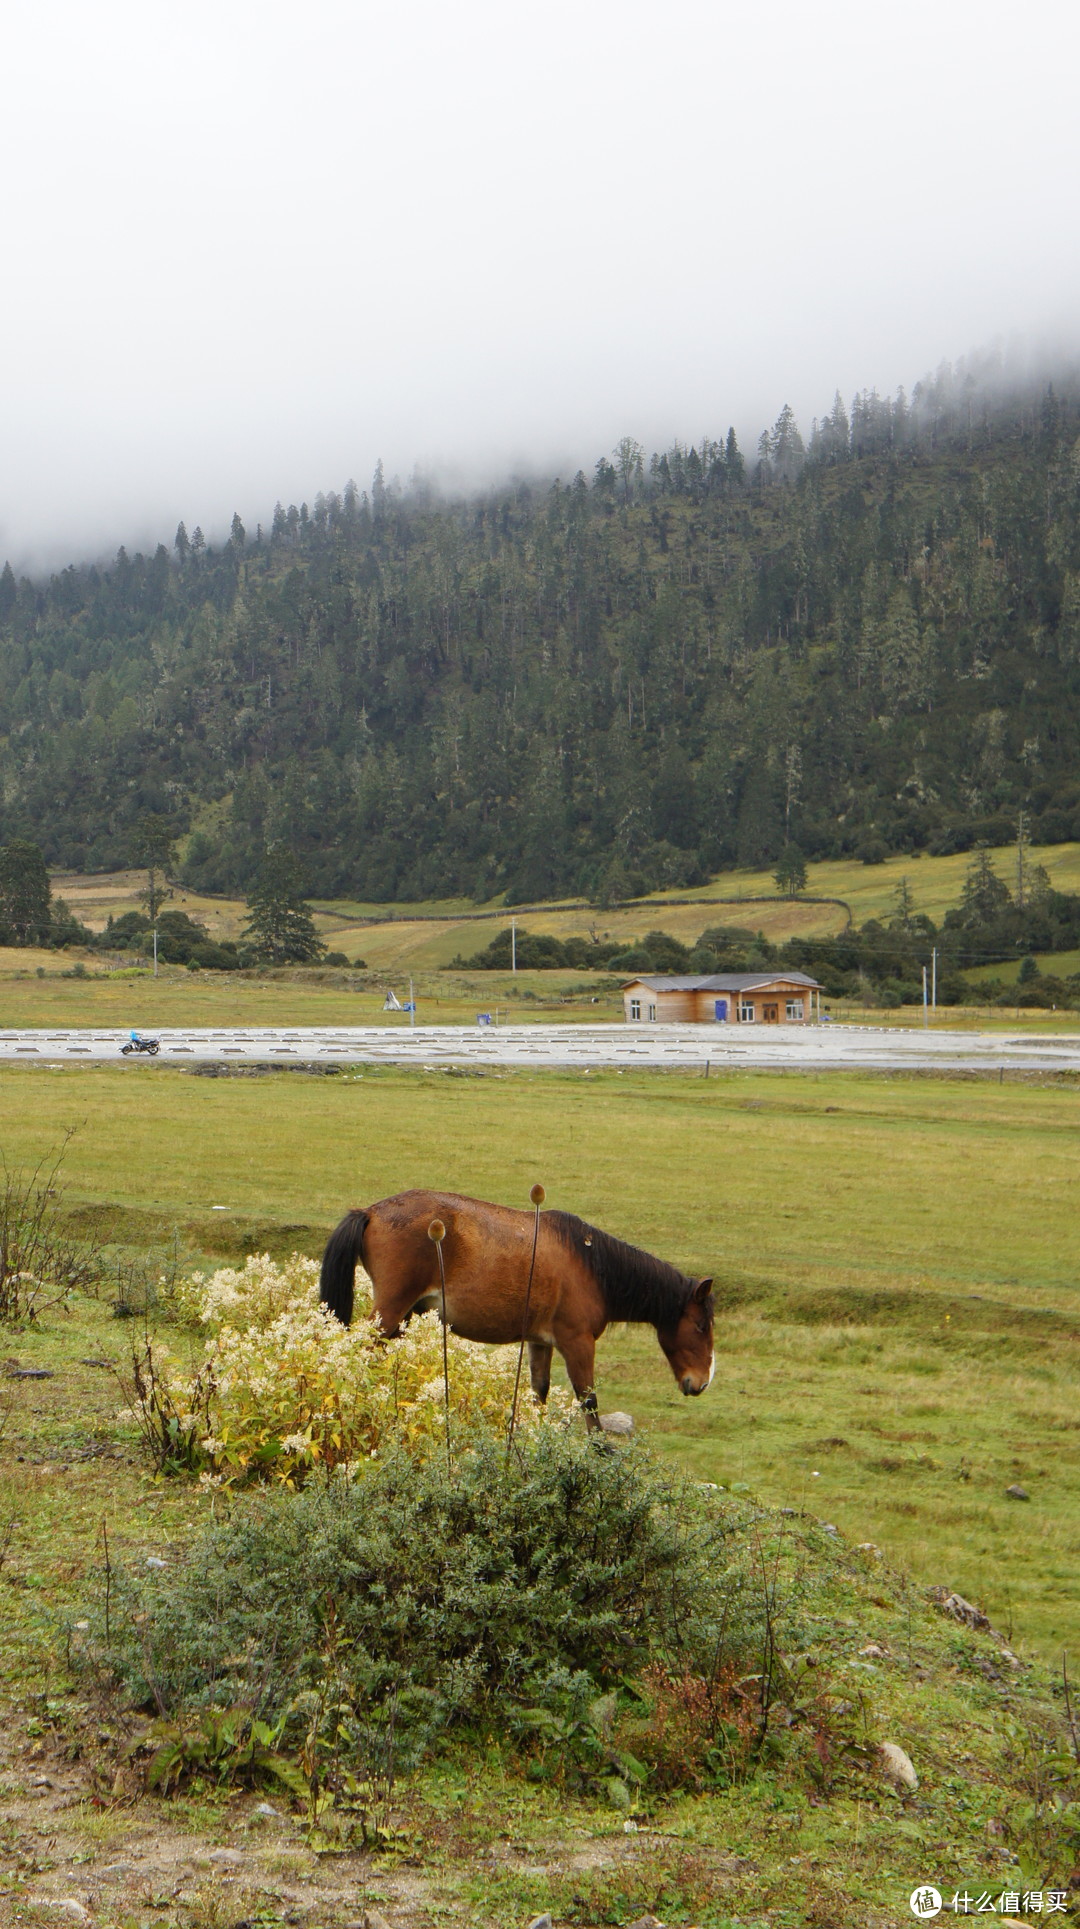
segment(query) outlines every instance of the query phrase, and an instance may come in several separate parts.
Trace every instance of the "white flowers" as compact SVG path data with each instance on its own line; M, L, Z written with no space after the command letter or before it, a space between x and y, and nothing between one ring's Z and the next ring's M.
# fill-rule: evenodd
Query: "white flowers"
M374 1318L360 1314L347 1330L317 1300L319 1266L300 1254L280 1265L265 1254L249 1258L243 1268L191 1276L181 1287L182 1304L205 1332L202 1358L193 1374L179 1375L163 1349L154 1343L155 1362L179 1430L191 1436L197 1426L199 1447L210 1467L199 1477L208 1487L246 1476L274 1477L291 1486L314 1466L360 1471L392 1439L417 1454L441 1447L445 1424L441 1325L435 1312L412 1319L397 1339L385 1342ZM490 1348L448 1336L451 1426L456 1419L501 1433L506 1429L517 1363L517 1348ZM527 1393L519 1396L519 1427L528 1431L542 1423L543 1412ZM571 1394L556 1389L549 1398L548 1411L559 1418L575 1410ZM358 1270L357 1299L370 1304L371 1280Z
M199 1325L264 1326L278 1313L286 1311L299 1299L310 1299L319 1279L319 1262L296 1253L283 1265L276 1264L267 1254L250 1256L241 1270L221 1268L208 1279L203 1273L194 1273L180 1283L177 1294L182 1311ZM370 1281L362 1269L358 1269L358 1281L370 1286Z

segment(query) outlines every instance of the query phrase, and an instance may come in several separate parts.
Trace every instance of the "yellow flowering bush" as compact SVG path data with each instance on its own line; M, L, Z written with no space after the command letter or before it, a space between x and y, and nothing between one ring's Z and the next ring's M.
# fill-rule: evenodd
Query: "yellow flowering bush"
M262 1255L249 1258L243 1268L191 1275L177 1292L182 1308L204 1334L202 1356L184 1373L161 1343L147 1338L134 1362L134 1408L145 1436L162 1463L194 1465L213 1484L249 1477L272 1477L294 1487L313 1467L359 1469L392 1441L421 1456L442 1447L445 1437L442 1326L435 1312L413 1318L399 1337L387 1343L373 1317L358 1314L347 1329L318 1302L318 1264L298 1254L281 1265ZM504 1435L512 1401L518 1349L488 1347L447 1335L451 1427ZM532 1433L544 1418L523 1374L517 1428ZM547 1411L556 1417L573 1413L571 1394L553 1389ZM372 1283L358 1267L357 1300Z

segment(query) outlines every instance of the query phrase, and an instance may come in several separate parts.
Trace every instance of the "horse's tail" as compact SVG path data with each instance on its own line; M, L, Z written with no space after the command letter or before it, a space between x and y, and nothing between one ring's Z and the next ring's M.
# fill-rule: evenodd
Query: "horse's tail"
M357 1261L362 1257L364 1237L369 1216L367 1209L356 1208L349 1211L330 1236L323 1255L320 1280L320 1299L344 1325L349 1326L353 1313L355 1272Z

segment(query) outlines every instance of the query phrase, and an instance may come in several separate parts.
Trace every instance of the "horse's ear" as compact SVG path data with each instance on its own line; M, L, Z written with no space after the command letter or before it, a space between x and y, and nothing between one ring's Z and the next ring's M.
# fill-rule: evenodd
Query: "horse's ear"
M713 1283L712 1277L708 1277L697 1282L691 1297L695 1302L704 1303L710 1293Z

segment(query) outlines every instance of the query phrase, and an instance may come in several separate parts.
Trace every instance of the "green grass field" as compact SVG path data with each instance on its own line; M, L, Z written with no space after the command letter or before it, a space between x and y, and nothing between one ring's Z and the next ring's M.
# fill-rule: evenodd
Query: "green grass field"
M109 970L90 954L85 977L74 976L68 958L29 949L0 949L0 1028L99 1027L120 1030L199 1026L229 1029L279 1025L407 1027L407 1016L384 1010L388 985L403 999L414 989L420 1025L475 1025L478 1012L489 1012L498 1024L611 1023L624 1019L620 981L611 974L565 970L501 972L423 970L359 973L322 967L255 973L196 972L163 965L156 980L147 968ZM1080 1023L1080 1013L996 1007L941 1007L931 1019L938 1030L1074 1031ZM838 1022L908 1027L922 1023L921 1009L878 1010L832 1000L826 1008Z
M522 1205L539 1178L550 1200L717 1281L717 1377L702 1399L682 1399L650 1331L613 1328L598 1350L601 1409L628 1408L663 1455L734 1494L781 1580L781 1638L788 1639L785 1600L811 1598L813 1692L911 1751L922 1783L917 1799L896 1797L872 1771L833 1763L819 1789L771 1767L719 1793L644 1796L632 1834L600 1797L527 1780L515 1749L498 1734L465 1738L401 1783L396 1854L315 1854L298 1813L258 1818L260 1795L203 1776L167 1803L142 1793L126 1751L135 1715L69 1666L65 1643L105 1587L103 1521L117 1566L174 1563L210 1502L188 1478L154 1479L117 1412L119 1389L103 1362L121 1366L140 1323L113 1317L110 1288L3 1335L8 1362L53 1374L0 1386L0 1921L52 1921L56 1896L80 1897L101 1929L225 1929L296 1922L345 1929L366 1906L411 1929L508 1929L549 1908L559 1925L626 1924L647 1910L685 1929L890 1929L918 1880L991 1892L1068 1883L1068 1837L1027 1816L1045 1786L1062 1649L1080 1638L1080 1445L1075 1208L1080 1159L1075 1085L893 1077L494 1072L466 1077L383 1068L322 1078L297 1073L205 1079L145 1063L120 1067L0 1067L0 1139L8 1165L37 1159L74 1123L62 1211L96 1218L122 1266L178 1240L190 1263L232 1263L250 1250L317 1252L344 1207L415 1184L437 1184ZM928 1606L922 1588L943 1582L983 1605L1026 1665L1014 1674L990 1636L968 1636ZM182 1357L192 1337L161 1324Z
M842 1075L809 1077L495 1073L466 1078L383 1069L319 1079L294 1075L206 1080L148 1065L135 1068L5 1068L0 1077L6 1158L22 1161L55 1143L67 1123L80 1123L67 1168L73 1197L130 1212L134 1238L177 1225L193 1248L222 1253L289 1239L314 1252L344 1207L414 1185L445 1185L474 1195L521 1203L539 1178L551 1200L717 1281L719 1367L710 1395L689 1404L676 1393L651 1336L628 1330L610 1335L601 1348L603 1401L631 1409L706 1479L745 1481L774 1501L809 1505L857 1539L875 1540L922 1579L947 1581L1012 1621L1015 1636L1048 1650L1080 1636L1080 1427L1076 1426L1078 1306L1074 1192L1080 1177L1077 1094L1073 1087ZM1029 1487L1027 1504L1004 1497L1016 1481Z
M359 973L329 968L289 968L263 973L190 972L182 967L161 965L158 977L140 966L111 970L88 952L84 977L74 976L68 956L45 951L0 948L0 1028L101 1026L125 1029L199 1025L238 1028L280 1024L408 1027L407 1014L385 1010L385 990L392 987L402 1001L415 991L418 1024L475 1025L478 1012L488 1012L500 1023L612 1021L623 1017L622 1001L616 979L569 970L492 973L435 971Z

